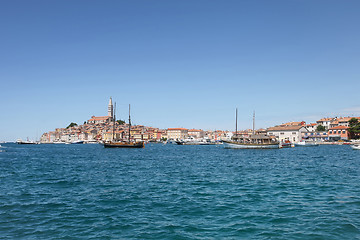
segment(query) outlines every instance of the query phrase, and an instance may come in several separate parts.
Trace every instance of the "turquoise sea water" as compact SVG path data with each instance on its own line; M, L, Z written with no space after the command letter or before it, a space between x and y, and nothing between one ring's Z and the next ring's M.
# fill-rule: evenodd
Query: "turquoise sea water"
M221 146L184 146L149 144L143 149L105 149L100 145L28 145L2 144L0 155L0 239L328 239L360 239L360 151L351 150L349 146L326 146L269 150L239 150L225 149Z

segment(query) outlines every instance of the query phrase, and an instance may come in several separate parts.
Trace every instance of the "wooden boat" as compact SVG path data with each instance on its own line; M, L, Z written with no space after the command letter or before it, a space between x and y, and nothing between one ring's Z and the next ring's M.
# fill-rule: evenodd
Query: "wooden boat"
M105 148L144 148L145 146L143 141L139 142L132 142L131 139L131 127L130 108L130 103L129 105L129 130L128 141L126 142L115 142L113 137L113 140L109 142L105 142L104 145ZM114 136L115 117L115 113L114 112L113 125L113 133L112 135ZM115 109L116 107L116 102L115 104Z
M272 136L270 136L263 134L255 134L255 113L254 111L253 120L253 134L249 136L239 136L237 133L237 108L236 111L236 129L235 136L229 141L223 141L225 148L242 149L276 149L280 148L280 145L276 138Z
M144 142L114 142L112 141L108 143L104 143L104 147L107 148L144 148Z

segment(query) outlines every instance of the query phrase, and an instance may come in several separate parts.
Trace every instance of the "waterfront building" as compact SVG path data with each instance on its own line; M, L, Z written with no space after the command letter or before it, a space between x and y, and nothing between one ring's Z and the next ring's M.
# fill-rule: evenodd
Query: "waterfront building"
M337 127L330 128L328 131L329 140L332 141L347 140L349 139L349 135L348 128L350 127L344 126L335 126Z
M314 131L311 131L307 132L302 132L302 139L305 141L317 142L321 142L328 141L329 140L328 133L327 131L316 132Z
M188 132L188 136L191 137L195 138L196 139L203 138L205 135L204 131L200 129L201 130L195 129L189 129Z
M169 128L168 127L167 132L168 139L175 139L173 140L180 139L187 139L188 137L188 129L184 128Z
M294 126L277 126L268 128L267 131L268 135L276 137L278 141L282 142L286 141L290 141L292 143L296 143L302 141L303 132L304 133L309 131L305 128L305 126L300 125L296 125Z

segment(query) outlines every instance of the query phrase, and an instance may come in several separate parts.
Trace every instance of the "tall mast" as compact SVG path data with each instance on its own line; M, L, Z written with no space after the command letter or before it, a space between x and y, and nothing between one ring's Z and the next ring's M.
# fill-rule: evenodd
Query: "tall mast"
M254 109L253 116L253 133L255 136L255 111Z
M236 108L236 128L235 135L237 138L237 130L238 116L238 108Z
M131 129L131 124L130 111L130 103L129 106L129 139L128 139L130 143L130 139L131 135L130 133Z
M113 142L114 140L114 135L115 127L116 117L115 113L116 109L116 101L115 104L115 108L113 110L113 125L112 138Z

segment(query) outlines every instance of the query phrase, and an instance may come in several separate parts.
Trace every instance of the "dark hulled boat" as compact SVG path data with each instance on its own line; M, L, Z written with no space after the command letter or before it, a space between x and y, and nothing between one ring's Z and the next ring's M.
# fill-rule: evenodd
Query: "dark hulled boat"
M132 142L130 141L131 137L131 126L130 109L130 103L129 106L129 129L128 142L115 142L114 140L109 142L104 143L104 147L107 148L144 148L145 146L143 141L141 142ZM114 135L115 117L115 113L114 115L114 119L113 132L113 137Z
M104 143L104 147L107 148L144 148L144 142L114 142L112 141L108 143Z

